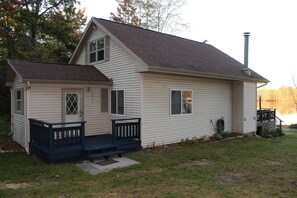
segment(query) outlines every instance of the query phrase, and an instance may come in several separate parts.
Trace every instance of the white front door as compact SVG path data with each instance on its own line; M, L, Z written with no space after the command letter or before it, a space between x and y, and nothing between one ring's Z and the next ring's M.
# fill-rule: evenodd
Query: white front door
M82 121L83 119L83 91L81 90L64 90L63 93L63 108L64 122L73 122Z

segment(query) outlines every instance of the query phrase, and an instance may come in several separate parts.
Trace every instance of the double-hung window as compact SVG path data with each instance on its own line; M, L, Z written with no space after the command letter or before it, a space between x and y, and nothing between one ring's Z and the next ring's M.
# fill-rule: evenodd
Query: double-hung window
M171 90L171 115L186 114L191 114L192 112L192 98L193 94L191 90Z
M124 90L112 90L111 93L111 113L114 114L124 115Z
M24 96L23 89L16 89L15 92L15 112L21 114L23 114L24 106Z
M105 38L101 38L90 42L89 45L89 62L91 63L95 62L102 61L105 59Z

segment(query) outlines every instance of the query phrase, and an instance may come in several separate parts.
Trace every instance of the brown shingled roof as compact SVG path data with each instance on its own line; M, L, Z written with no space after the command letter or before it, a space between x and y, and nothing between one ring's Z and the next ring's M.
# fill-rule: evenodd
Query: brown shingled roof
M267 82L269 81L251 69L251 76L249 76L242 71L243 65L239 62L223 52L211 45L166 34L128 25L97 18L92 18L99 23L118 39L144 62L151 67L158 67L168 69L185 70L211 74L219 76L232 76L240 79L261 82Z
M11 69L22 77L23 80L48 81L64 81L75 82L73 81L96 83L112 83L108 78L92 65L87 65L65 64L54 63L34 62L22 60L8 60L8 65L9 63L10 68L8 68L8 73L11 73ZM7 75L7 82L10 82L14 79L11 79L11 75Z

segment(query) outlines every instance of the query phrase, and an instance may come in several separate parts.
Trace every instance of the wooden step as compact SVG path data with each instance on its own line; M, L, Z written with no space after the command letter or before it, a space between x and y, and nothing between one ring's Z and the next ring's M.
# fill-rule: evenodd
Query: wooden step
M118 145L112 144L101 144L99 145L86 145L84 148L85 151L93 151L97 150L110 149L115 149L119 146Z
M88 155L89 160L92 162L94 161L94 158L101 157L105 157L103 158L107 159L111 156L114 155L118 155L120 158L124 152L125 151L121 151L115 150L117 151L111 151L99 153L93 153Z

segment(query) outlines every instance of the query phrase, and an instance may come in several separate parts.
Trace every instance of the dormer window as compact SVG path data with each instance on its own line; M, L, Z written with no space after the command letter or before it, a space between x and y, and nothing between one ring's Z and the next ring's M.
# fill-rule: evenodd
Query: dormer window
M89 45L89 61L90 63L102 61L105 59L105 38L101 38L90 42Z

